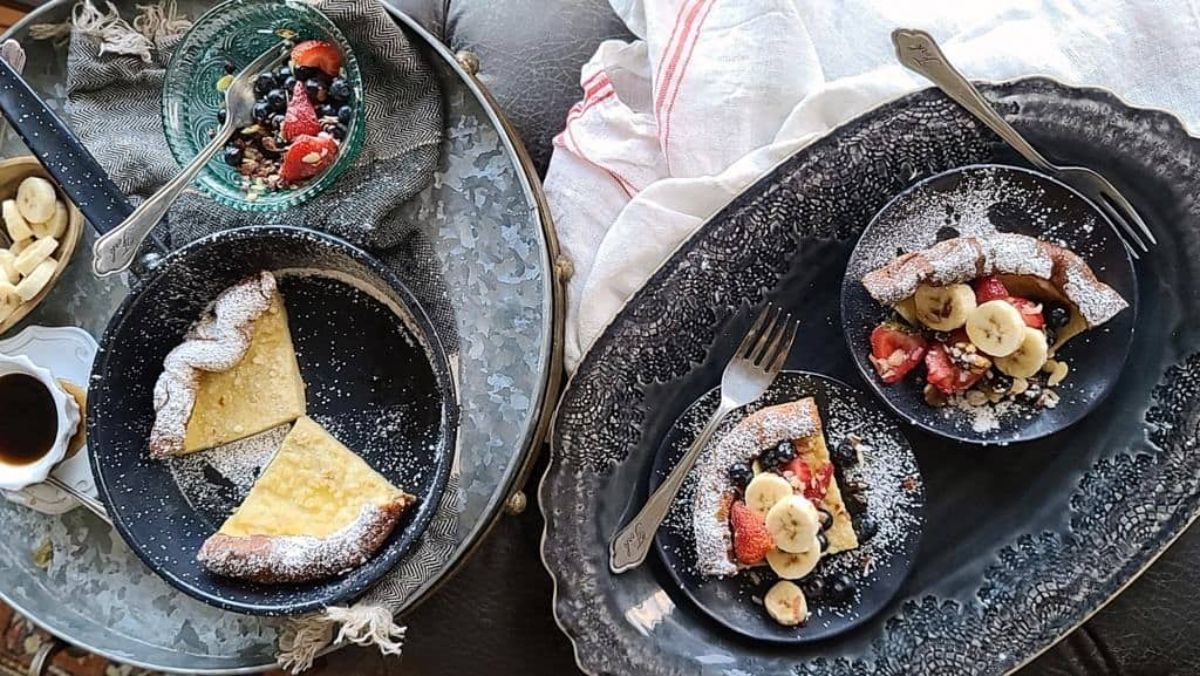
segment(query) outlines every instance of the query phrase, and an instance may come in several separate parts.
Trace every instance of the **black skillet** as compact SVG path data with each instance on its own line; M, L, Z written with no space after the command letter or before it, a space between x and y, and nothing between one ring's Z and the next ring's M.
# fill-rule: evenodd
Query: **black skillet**
M232 229L207 236L169 254L155 241L161 256L143 257L130 292L108 324L91 374L87 427L92 469L100 496L121 536L152 570L185 593L223 609L256 614L290 614L310 611L356 597L394 567L416 544L437 507L449 473L455 447L458 409L447 358L431 323L411 292L373 256L335 237L296 227L263 226ZM196 563L195 553L239 503L249 483L244 476L194 458L154 461L147 458L146 443L153 418L152 391L165 357L220 291L250 274L266 269L278 274L301 371L307 386L308 412L391 481L419 498L381 549L367 564L327 580L299 585L256 585L210 575ZM8 65L0 61L0 110L100 234L107 233L128 216L132 206L78 140Z

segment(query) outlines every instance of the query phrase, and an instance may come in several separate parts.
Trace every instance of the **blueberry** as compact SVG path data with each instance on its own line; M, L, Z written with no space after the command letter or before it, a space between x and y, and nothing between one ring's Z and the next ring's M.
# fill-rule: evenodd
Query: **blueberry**
M329 86L329 93L331 98L335 101L341 103L347 102L350 98L351 94L351 90L349 85L343 78L335 78Z
M283 66L276 71L276 78L280 81L284 81L292 77L292 69L288 66Z
M819 521L821 525L821 529L825 530L831 527L833 523L833 514L822 507L818 507L817 509L819 516Z
M282 128L285 119L285 115L281 113L276 113L278 114L273 115L270 121L272 128L277 130Z
M858 493L852 493L848 492L843 494L844 501L848 512L852 515L856 516L865 512L867 507L867 500L864 494Z
M844 600L850 597L856 589L856 584L853 578L843 572L833 575L827 586L827 590L830 596L836 600Z
M315 79L310 78L305 83L305 91L311 101L320 101L320 95L323 90L323 86Z
M233 63L229 62L224 62L224 72L227 74L233 74L236 69Z
M1007 393L1011 388L1013 384L1013 378L1007 375L996 371L994 371L990 382L993 391L1002 394Z
M271 90L277 87L277 83L275 78L272 74L264 72L259 74L255 81L254 89L256 94L260 95L264 95Z
M868 516L865 516L860 519L855 528L857 536L860 542L865 542L871 539L878 531L878 524L876 520Z
M821 553L824 553L828 549L829 543L827 537L824 532L818 532L817 536L818 548Z
M289 94L293 92L297 81L295 77L289 76L284 81L284 88Z
M227 146L224 148L223 159L228 166L236 167L241 164L243 157L243 152L241 148L234 146Z
M340 124L349 125L353 115L352 107L344 105L338 109L336 115Z
M789 440L786 440L779 443L776 447L776 456L779 460L779 464L783 464L793 459L796 453L793 443Z
M330 135L337 140L341 141L345 139L347 134L347 129L339 124L337 125L333 125L329 131Z
M750 465L745 463L739 463L731 466L728 470L728 478L739 489L744 487L753 477L753 471Z
M1047 344L1052 346L1055 342L1057 337L1057 333L1054 328L1053 328L1048 325L1044 327Z
M804 583L803 591L808 599L814 601L819 601L826 596L827 588L827 583L824 577L814 576Z
M1020 395L1027 403L1035 403L1042 394L1042 388L1036 383L1030 382L1028 388Z
M316 107L315 111L318 118L331 117L335 117L336 113L334 107L328 104L323 104Z
M295 77L302 80L307 80L315 76L319 71L318 69L306 66L297 66L293 71L294 78Z
M1055 329L1060 329L1066 326L1070 320L1070 312L1064 305L1054 304L1048 306L1046 310L1046 319L1049 326Z
M254 105L253 112L253 119L259 122L264 122L268 121L274 112L270 104L265 101L259 101Z
M227 111L223 108L218 111L217 116L217 120L219 124L225 124L227 117Z
M285 93L282 89L273 89L267 93L266 98L267 103L270 104L275 112L285 112L287 105L287 97Z
M854 444L848 439L843 438L835 447L832 454L835 464L843 467L855 464L858 459L858 454Z

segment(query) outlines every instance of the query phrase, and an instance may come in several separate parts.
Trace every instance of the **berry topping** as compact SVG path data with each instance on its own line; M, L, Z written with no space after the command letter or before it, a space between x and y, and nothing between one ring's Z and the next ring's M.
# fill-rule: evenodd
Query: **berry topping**
M925 362L927 370L927 381L945 394L951 394L963 391L969 388L984 376L987 371L987 367L977 368L969 368L953 359L950 353L943 344L934 344L925 355Z
M336 46L328 42L316 40L309 40L296 45L292 51L291 58L294 65L305 68L315 69L323 72L332 77L339 74L342 64L341 55Z
M853 578L844 573L837 573L832 576L827 585L828 596L834 600L844 600L850 597L856 591L856 584Z
M855 445L850 439L844 438L831 450L831 456L835 463L844 467L857 463L858 459L858 453Z
M1025 298L1017 297L1011 297L1006 300L1018 309L1026 325L1035 328L1041 328L1045 325L1045 321L1043 317L1043 306L1040 304Z
M227 145L223 151L223 159L226 164L233 167L236 167L240 165L243 159L243 150L239 147L232 145Z
M351 94L351 90L349 85L344 78L336 78L330 83L329 92L330 98L335 102L343 104L350 100Z
M744 489L745 485L754 477L753 471L750 465L746 463L739 463L731 466L728 470L728 476L731 482L739 489Z
M350 122L353 115L353 110L349 105L344 105L337 109L336 115L339 122L344 125L349 125Z
M322 130L314 109L305 93L303 87L297 84L288 105L281 131L284 138L290 141L301 136L312 136L317 134Z
M285 93L282 89L273 89L267 93L266 98L267 103L271 106L274 112L284 112L287 107L287 97Z
M1046 317L1048 325L1052 328L1057 329L1061 329L1069 323L1070 319L1070 311L1065 306L1057 304L1048 304L1046 310Z
M809 599L815 601L819 601L824 598L827 592L827 583L824 577L817 576L813 576L804 582L804 592Z
M865 542L871 539L878 531L878 523L872 518L868 516L863 516L855 526L856 534L860 542Z
M889 384L897 382L920 363L926 352L927 343L922 336L894 323L885 322L874 328L870 337L872 352L870 360L883 382Z
M283 182L291 184L314 176L332 165L336 158L338 150L337 143L331 138L323 136L300 136L294 139L284 155L280 172L280 177Z
M979 279L974 286L977 305L991 300L1004 299L1009 296L1009 292L1001 280L995 276L988 276Z
M818 532L816 537L818 546L818 550L822 553L825 553L827 551L829 544L828 539L824 532Z
M764 517L750 508L743 502L739 500L732 503L730 519L733 535L735 559L742 565L754 565L762 562L766 556L775 546L774 540L766 528Z
M277 82L275 76L268 72L262 72L256 78L254 88L255 93L259 95L264 95L269 91L277 87Z

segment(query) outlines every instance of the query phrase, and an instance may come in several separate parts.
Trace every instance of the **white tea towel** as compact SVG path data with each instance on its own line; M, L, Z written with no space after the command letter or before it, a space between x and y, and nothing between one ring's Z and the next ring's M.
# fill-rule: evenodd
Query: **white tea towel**
M890 33L896 27L922 28L937 38L950 60L971 79L1001 80L1042 73L1070 84L1109 87L1134 105L1163 108L1177 113L1191 129L1200 127L1200 0L994 0L987 2L905 0L609 0L638 40L606 40L582 70L583 99L570 110L564 131L557 137L545 188L560 239L576 270L568 289L566 360L571 370L627 300L701 223L774 165L829 130L876 105L929 84L896 64Z

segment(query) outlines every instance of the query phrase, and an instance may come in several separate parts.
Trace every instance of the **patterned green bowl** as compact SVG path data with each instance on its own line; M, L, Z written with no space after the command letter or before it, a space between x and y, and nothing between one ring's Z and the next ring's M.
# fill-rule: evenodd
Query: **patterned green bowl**
M225 63L231 63L239 70L280 39L280 32L290 29L296 36L295 40L322 39L337 45L342 53L344 77L351 87L354 113L334 164L321 174L296 187L262 193L255 199L248 199L239 172L223 162L219 155L208 164L195 181L200 189L220 203L246 211L277 212L300 205L330 186L359 153L365 134L361 72L351 47L342 33L326 16L302 0L229 0L207 11L183 37L174 52L165 76L162 99L162 116L165 135L172 154L181 166L191 161L210 140L209 132L218 128L217 115L225 97L216 88L216 83L225 73Z

